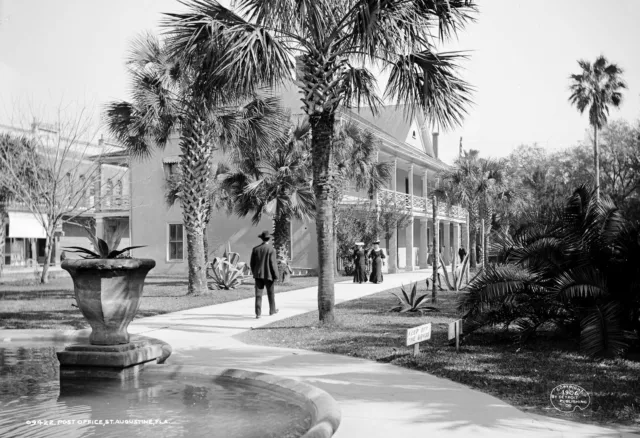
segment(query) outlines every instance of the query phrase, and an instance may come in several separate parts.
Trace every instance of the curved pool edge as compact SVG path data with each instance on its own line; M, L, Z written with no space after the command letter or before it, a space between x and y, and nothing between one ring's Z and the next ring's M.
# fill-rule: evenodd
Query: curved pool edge
M278 392L283 395L292 397L303 403L306 411L311 415L312 423L309 429L301 438L331 438L336 432L341 422L341 410L336 400L326 392L314 386L294 379L266 373L212 366L150 364L143 370L141 374L159 374L192 375L196 377L210 377L216 379L227 379ZM4 342L18 343L22 341L54 341L67 343L88 341L90 329L65 331L46 329L0 330L0 345ZM160 340L146 336L132 334L132 337L146 338L161 343L165 343Z
M311 425L309 429L301 438L330 438L336 433L341 421L341 411L337 402L326 392L316 387L297 380L266 373L211 366L177 365L154 365L144 369L143 374L169 374L185 376L210 377L215 379L230 380L268 390L276 391L281 394L290 396L305 404L305 410L311 414Z

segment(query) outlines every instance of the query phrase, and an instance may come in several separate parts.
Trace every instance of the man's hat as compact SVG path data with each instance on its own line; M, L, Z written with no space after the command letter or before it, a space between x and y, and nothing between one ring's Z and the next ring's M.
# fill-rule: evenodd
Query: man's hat
M377 241L371 242L374 244L380 244L380 240L375 240Z
M270 232L267 230L263 230L262 233L257 236L263 240L269 240L271 237Z
M358 246L364 246L364 242L356 242L355 245Z

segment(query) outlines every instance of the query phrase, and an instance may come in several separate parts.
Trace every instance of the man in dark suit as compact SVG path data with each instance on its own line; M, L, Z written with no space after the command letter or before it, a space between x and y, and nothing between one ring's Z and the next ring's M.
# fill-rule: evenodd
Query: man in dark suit
M278 314L278 309L276 309L274 293L274 282L279 276L275 249L270 244L271 237L269 231L263 231L258 237L262 239L263 243L253 248L250 260L250 266L255 282L255 307L256 319L260 318L263 291L266 287L270 310L270 315Z

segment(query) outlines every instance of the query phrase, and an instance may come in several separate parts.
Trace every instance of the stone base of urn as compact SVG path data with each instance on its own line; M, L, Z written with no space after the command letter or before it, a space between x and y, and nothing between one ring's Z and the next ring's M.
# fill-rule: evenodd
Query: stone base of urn
M60 364L60 377L61 385L67 382L82 380L109 380L124 381L134 379L142 370L145 364L155 361L161 365L170 355L172 351L170 345L157 339L141 336L132 335L130 343L117 345L103 345L81 344L69 345L64 351L56 353Z

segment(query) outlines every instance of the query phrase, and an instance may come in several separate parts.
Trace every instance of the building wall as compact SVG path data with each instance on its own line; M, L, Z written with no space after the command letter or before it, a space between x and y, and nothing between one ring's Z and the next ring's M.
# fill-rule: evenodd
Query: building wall
M143 161L136 159L132 160L131 166L132 190L131 245L147 245L134 251L135 256L154 259L157 265L152 274L177 275L185 275L188 269L187 256L186 233L184 235L183 251L184 257L182 261L168 261L168 224L183 224L181 207L177 204L169 208L164 200L165 186L165 172L162 158L181 154L177 145L174 141L166 147L163 153L156 152L148 159ZM227 245L231 244L231 250L240 254L241 261L248 262L253 247L259 244L258 234L263 230L273 230L273 223L270 217L264 216L257 226L252 225L250 218L242 218L219 211L213 214L207 230L209 256L222 256ZM293 266L317 269L317 255L315 237L315 223L293 222ZM217 161L225 158L221 155L217 155Z

